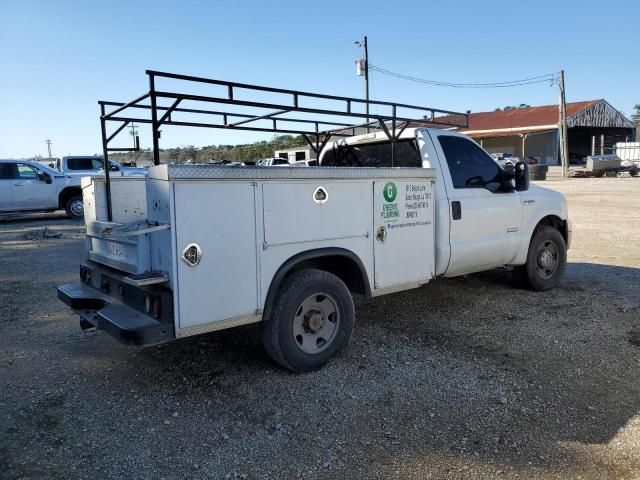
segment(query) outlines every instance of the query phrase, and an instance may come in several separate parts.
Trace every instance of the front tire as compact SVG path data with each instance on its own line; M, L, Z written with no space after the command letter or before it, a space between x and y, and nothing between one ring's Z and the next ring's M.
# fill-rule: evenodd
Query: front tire
M65 206L65 210L69 218L80 221L84 219L84 208L82 196L78 195L70 198L67 202Z
M270 317L264 320L263 329L263 344L270 357L281 366L295 372L306 372L319 369L346 347L352 334L354 319L354 309L352 297L347 287L337 276L325 271L314 269L306 269L291 273L286 277L278 291Z
M539 291L549 290L557 286L563 278L566 267L567 248L564 238L556 228L544 226L535 231L529 247L526 264L515 268L513 272L514 278L518 284Z

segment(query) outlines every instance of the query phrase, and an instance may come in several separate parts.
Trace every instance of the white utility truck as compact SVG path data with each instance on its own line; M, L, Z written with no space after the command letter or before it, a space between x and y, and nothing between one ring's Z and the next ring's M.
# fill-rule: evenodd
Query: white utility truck
M0 160L0 214L11 213L11 214L27 212L65 210L68 216L75 220L81 220L83 216L83 206L80 179L68 176L54 170L36 161L22 160Z
M504 170L471 139L447 129L411 127L407 118L395 114L378 118L378 126L367 122L364 135L352 135L360 126L333 130L308 142L320 155L321 166L306 168L251 167L229 168L209 165L177 164L152 166L146 178L83 178L87 258L80 268L80 283L58 286L58 296L80 315L82 328L98 327L126 343L140 345L161 342L261 321L265 349L277 363L296 372L317 369L347 345L354 323L353 294L371 297L417 287L440 276L451 277L498 267L512 268L517 279L538 291L555 287L563 277L571 232L565 199L558 193L528 184L527 165L519 162L513 170ZM251 86L149 71L153 131L162 125L198 124L202 122L172 119L166 113L180 112L177 106L158 106L153 80L163 76L246 89ZM308 93L276 90L295 96L298 111L317 109L300 107L299 100ZM211 124L212 128L229 128L230 118ZM206 97L202 101L225 103L221 97ZM270 103L266 106L280 112L283 106ZM437 112L428 123L440 125L438 121ZM263 114L255 114L256 121L265 119Z

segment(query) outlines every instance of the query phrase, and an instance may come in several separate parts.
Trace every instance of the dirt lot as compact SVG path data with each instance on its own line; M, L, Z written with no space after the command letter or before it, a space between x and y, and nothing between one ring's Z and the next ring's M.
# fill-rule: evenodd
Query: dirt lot
M507 272L499 270L452 280L439 280L423 288L357 304L356 330L349 350L320 372L297 376L275 367L261 350L255 325L148 348L123 347L104 333L81 333L77 319L55 296L55 285L75 280L82 255L82 227L57 215L0 222L0 479L119 478L123 479L314 478L527 478L640 479L640 179L618 178L543 182L567 194L575 233L565 280L554 292L538 293L513 289ZM58 238L41 238L42 227L64 234Z

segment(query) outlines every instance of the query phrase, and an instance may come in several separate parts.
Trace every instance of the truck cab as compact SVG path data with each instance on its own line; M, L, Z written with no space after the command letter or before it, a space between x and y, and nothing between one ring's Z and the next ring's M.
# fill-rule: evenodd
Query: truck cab
M568 248L571 238L571 227L568 218L566 201L560 193L534 185L528 185L524 188L516 188L513 171L502 167L487 152L468 136L453 131L433 128L409 128L403 131L394 146L396 161L392 164L392 145L384 131L379 131L350 137L328 144L320 155L320 166L351 167L419 167L436 169L438 180L435 187L435 229L436 275L450 277L504 266L520 266L526 262L531 236L540 223L551 226L560 232ZM523 163L520 168L528 168Z
M103 157L99 156L66 156L56 161L56 169L70 176L79 177L98 175L104 175L104 164ZM141 176L146 175L147 169L138 167L126 167L110 159L111 170L110 168L110 174L116 176Z

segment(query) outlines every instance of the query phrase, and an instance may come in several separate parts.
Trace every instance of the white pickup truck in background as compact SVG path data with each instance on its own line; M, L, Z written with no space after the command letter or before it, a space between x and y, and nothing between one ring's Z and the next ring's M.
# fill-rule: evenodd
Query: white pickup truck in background
M98 175L104 175L104 168L103 157L99 156L66 156L56 160L55 169L67 175L78 177ZM126 167L110 159L111 170L110 171L110 176L144 176L147 172L147 168L137 167Z
M84 211L80 183L80 178L68 176L43 165L37 161L17 160L0 160L0 213L13 213L24 212L65 210L68 216L73 219L82 220Z
M514 170L504 170L479 146L466 136L442 129L408 128L399 135L395 146L395 168L391 168L391 144L383 132L355 136L327 144L322 151L320 167L302 168L250 167L228 168L205 165L162 165L151 167L147 178L114 178L111 184L112 220L108 222L104 180L96 177L83 179L87 229L87 258L80 270L81 283L58 286L59 297L80 315L82 328L96 326L128 344L149 344L262 321L264 348L277 363L296 372L317 369L348 344L355 318L352 293L370 297L417 287L441 276L451 277L503 266L512 269L518 281L540 291L555 287L563 277L572 232L563 195L529 184L526 165L520 162Z

